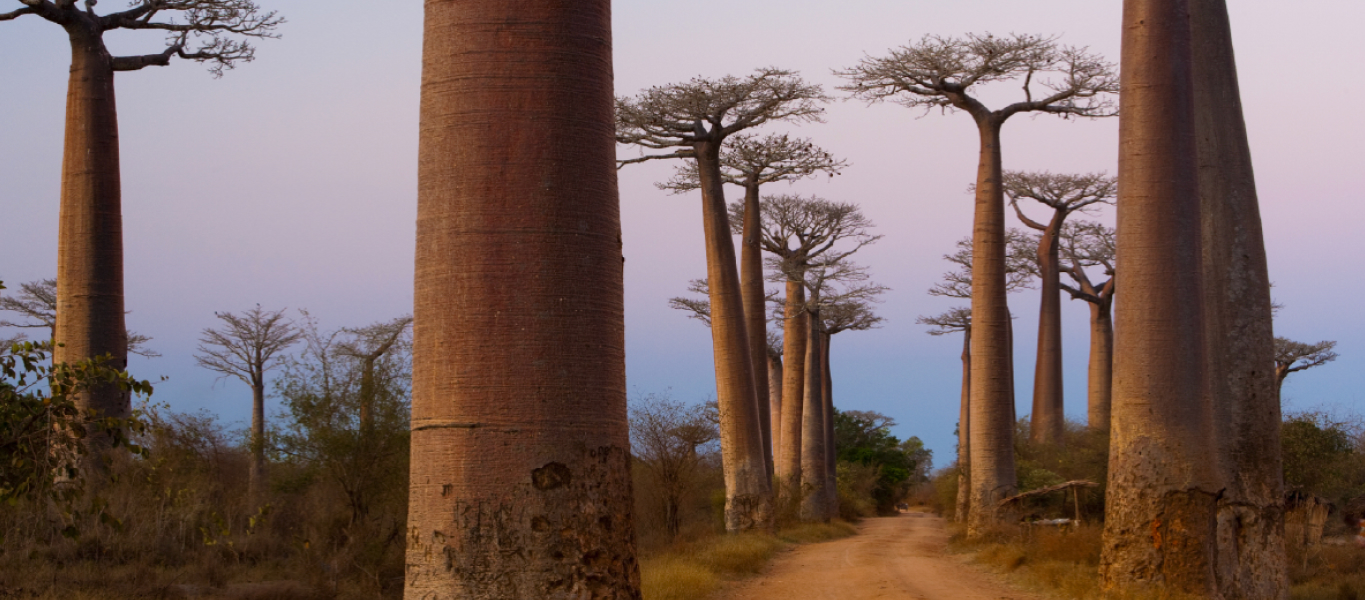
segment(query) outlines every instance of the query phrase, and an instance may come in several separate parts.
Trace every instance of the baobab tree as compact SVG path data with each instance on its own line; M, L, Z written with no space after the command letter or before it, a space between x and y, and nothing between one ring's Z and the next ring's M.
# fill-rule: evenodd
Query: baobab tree
M768 362L768 337L762 252L759 237L761 187L766 184L795 181L821 173L836 175L847 165L806 139L794 139L785 134L771 134L761 137L751 134L736 134L723 148L720 155L721 179L726 183L741 186L744 190L745 217L742 221L732 220L731 225L741 237L741 249L739 275L745 325L750 345L750 358L755 370L755 388L760 410L760 423L764 438L765 459L769 478L774 475L771 410L765 401L770 395L767 378L757 370ZM701 179L697 161L687 161L678 167L674 177L658 187L680 193L700 189Z
M1189 0L1193 58L1194 104L1202 229L1206 364L1218 433L1224 491L1219 495L1219 587L1224 597L1287 598L1289 593L1288 568L1283 531L1283 481L1279 384L1269 368L1275 359L1272 299L1256 187L1241 100L1226 0Z
M971 308L959 307L932 317L919 317L916 323L930 326L929 334L937 336L961 331L964 335L961 359L963 367L958 432L958 456L959 482L955 520L965 522L969 513L970 471L970 400L971 366ZM957 252L942 256L945 260L957 266L956 270L945 273L942 281L931 287L928 293L933 296L970 300L972 275L972 238L960 239L956 244ZM1007 242L1006 265L1006 292L1029 288L1036 273L1029 236L1021 230L1009 228L1006 232ZM1012 340L1012 325L1008 330Z
M1068 222L1061 230L1060 243L1061 269L1075 284L1059 283L1062 290L1067 292L1073 300L1084 300L1090 307L1090 339L1087 390L1088 425L1091 429L1109 431L1110 424L1113 372L1113 333L1112 310L1116 286L1114 263L1116 246L1114 230L1099 223L1091 222ZM1100 266L1106 279L1098 282L1091 279L1086 269Z
M55 339L57 315L57 283L55 279L44 279L20 284L20 293L16 296L0 297L0 311L13 312L23 316L27 320L21 321L0 320L0 327L11 327L25 329L47 329L48 340ZM145 346L153 338L131 331L127 331L127 353L150 358L161 357L159 353ZM19 334L13 340L22 341L27 339L27 335ZM125 311L126 315L132 311Z
M1115 115L1112 95L1119 87L1111 64L1082 48L1057 45L1056 38L1031 35L1004 36L969 34L961 38L927 35L918 42L891 51L887 56L866 58L856 66L836 73L850 82L840 88L870 103L892 101L908 107L967 112L976 123L980 137L980 153L975 195L974 223L973 316L972 435L978 439L972 443L972 507L969 535L974 537L997 520L996 503L1015 491L1012 438L1011 371L1007 332L1009 317L1005 296L1005 236L1001 136L1002 125L1013 115L1030 112L1089 118ZM1023 78L1024 99L993 111L976 97L976 86ZM1033 92L1035 86L1043 91L1036 99Z
M970 509L968 501L970 492L969 475L970 378L971 356L970 342L971 310L965 307L956 307L938 315L927 317L923 316L917 317L917 323L931 327L927 333L933 336L939 336L959 332L963 333L963 347L961 359L963 369L958 428L957 461L959 475L954 516L954 521L965 522Z
M1218 498L1223 487L1213 410L1207 399L1201 249L1201 211L1190 20L1185 0L1126 0L1123 19L1119 176L1117 272L1123 275L1125 299L1115 307L1115 359L1109 476L1100 574L1107 591L1153 584L1168 593L1221 598L1214 572L1218 565Z
M833 388L831 372L831 346L832 336L846 331L864 331L879 327L886 319L874 313L873 304L881 302L880 296L890 289L884 286L868 283L841 288L834 293L825 295L821 315L821 347L822 353L820 364L822 373L825 435L827 447L826 458L826 476L830 482L826 489L828 518L838 517L837 468L837 450L835 446Z
M338 342L336 350L337 354L354 358L360 363L359 402L359 423L361 435L367 435L373 428L372 410L378 391L376 372L378 362L393 350L407 332L412 322L410 315L391 320L377 323L364 327L344 330L351 338Z
M794 195L775 195L761 198L760 242L764 250L775 256L769 262L776 277L786 287L782 312L783 328L783 372L780 444L776 451L775 472L783 494L795 496L801 487L803 414L805 402L806 362L809 328L806 270L813 262L830 258L839 254L849 255L880 238L869 231L873 224L856 204L834 202L816 197L805 197ZM732 221L742 221L746 218L744 204L734 203L730 207ZM841 240L843 244L838 251L833 249Z
M250 456L248 495L251 502L259 504L263 499L266 473L264 396L265 392L265 373L281 365L283 357L280 353L301 339L304 334L283 314L285 310L267 311L257 306L238 315L228 312L214 314L222 322L221 329L207 328L203 330L195 357L197 365L227 376L235 377L248 384L252 391L252 419L249 442Z
M726 525L729 532L771 527L772 490L764 453L752 346L749 339L723 187L721 153L728 137L770 122L821 122L824 103L830 99L818 85L808 84L791 71L765 67L744 78L729 76L715 80L697 78L688 82L650 88L634 98L616 99L616 141L652 150L674 150L664 154L648 154L618 162L623 165L658 159L690 159L696 163L702 207L712 321L713 348L721 422L722 453L727 490Z
M413 341L412 439L405 598L605 598L640 599L634 535L624 357L623 267L613 119L611 10L609 0L494 2L426 1L420 119Z
M1065 423L1063 390L1060 241L1063 226L1071 214L1088 212L1101 203L1112 203L1117 184L1113 177L1100 173L1082 174L1056 174L1048 172L1030 172L1006 171L1003 177L1004 192L1020 221L1030 228L1039 232L1035 257L1041 292L1040 310L1030 433L1031 439L1036 443L1058 444L1062 442ZM1036 201L1051 209L1053 213L1041 222L1030 218L1019 204L1024 199Z
M1283 383L1289 374L1320 366L1335 360L1339 356L1334 350L1337 342L1326 340L1311 344L1294 341L1283 337L1275 337L1274 342L1274 357L1277 394L1282 388Z
M125 9L99 15L95 0L17 0L23 6L0 14L0 22L34 16L61 27L67 35L71 50L58 231L58 274L55 300L62 318L56 323L54 363L73 363L107 355L107 366L119 371L126 369L129 342L125 326L120 166L114 73L168 65L175 57L207 64L214 76L254 58L253 39L272 38L283 19L273 12L263 12L252 0L135 0ZM115 56L108 49L104 36L111 31L146 31L164 33L165 47L159 52L143 55ZM127 417L130 411L129 396L115 386L95 386L76 397L79 408L109 417Z

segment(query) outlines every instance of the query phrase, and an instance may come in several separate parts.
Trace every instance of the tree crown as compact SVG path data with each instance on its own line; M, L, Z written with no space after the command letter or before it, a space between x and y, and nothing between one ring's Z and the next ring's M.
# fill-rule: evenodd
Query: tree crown
M927 35L916 42L892 50L884 57L866 57L855 67L834 72L850 82L838 88L870 103L890 101L914 108L966 111L978 119L993 117L1002 119L1017 113L1032 111L1079 117L1114 116L1118 110L1111 95L1119 91L1119 80L1113 65L1085 48L1059 45L1055 37L1021 34L1002 36L969 33L962 37ZM1021 79L1025 99L992 112L970 93L971 87L990 83ZM1044 92L1035 98L1035 87Z
M695 157L692 145L705 142L719 143L733 134L771 122L821 122L824 108L820 105L831 100L819 85L805 83L795 72L770 67L757 69L753 74L745 77L726 76L719 79L694 78L688 82L652 87L633 97L618 97L616 103L616 135L618 143L636 145L650 149L680 148L671 154L649 155L617 162L622 165L657 159Z
M100 36L110 30L158 30L166 33L166 49L156 54L112 57L114 71L138 70L150 66L166 66L173 56L208 64L210 73L219 76L239 62L251 62L254 58L252 39L279 37L275 30L286 21L274 11L264 11L252 0L133 0L127 9L102 15L95 11L96 0L85 0L79 8L75 0L17 0L23 7L0 14L0 21L12 20L28 14L36 15L67 29L80 28Z
M234 376L251 385L261 385L264 373L280 364L282 357L278 354L304 337L292 321L284 317L284 309L269 312L258 305L238 316L229 312L215 313L216 317L223 322L221 329L206 328L203 332L195 357L197 364L226 376Z
M834 177L847 165L846 161L834 158L831 154L804 138L792 138L785 134L772 134L761 136L750 134L737 134L731 138L720 154L721 177L725 183L744 186L798 180L824 172ZM700 189L700 178L696 161L686 161L677 167L674 176L666 182L655 184L658 188L678 193Z

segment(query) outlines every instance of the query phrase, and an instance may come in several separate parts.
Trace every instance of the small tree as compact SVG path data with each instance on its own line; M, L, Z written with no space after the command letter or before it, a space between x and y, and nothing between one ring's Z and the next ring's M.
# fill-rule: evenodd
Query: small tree
M257 306L239 315L227 312L214 314L222 322L221 329L205 328L195 355L197 364L222 375L236 377L252 387L252 421L249 442L251 458L249 473L248 494L252 502L260 502L263 496L266 470L264 397L266 372L279 366L283 358L280 353L301 339L303 335L293 322L283 316L284 310L266 311Z
M1010 117L1024 112L1038 112L1068 117L1104 117L1116 114L1111 96L1118 91L1118 80L1111 65L1085 49L1057 45L1055 38L1031 35L997 36L969 34L961 38L930 35L881 57L869 57L853 68L835 72L850 82L841 88L870 103L893 101L908 107L967 112L976 123L981 141L974 214L974 254L977 264L973 271L972 300L974 349L972 403L975 468L972 473L972 513L968 531L973 537L996 520L994 504L1014 491L1012 383L1007 378L1012 372L1008 330L1010 318L1006 302L1005 238L1001 128ZM993 111L976 97L978 85L1023 79L1024 99ZM1035 98L1034 87L1044 90Z
M721 155L725 140L737 133L774 121L803 122L821 121L821 104L829 100L820 86L803 82L794 72L767 67L743 78L729 76L716 80L696 78L689 82L650 88L634 98L618 98L616 105L616 141L653 150L675 150L666 154L652 154L620 161L621 165L659 159L690 159L696 162L702 202L712 320L712 328L727 494L726 529L736 531L770 527L772 508L771 484L764 456L754 369L729 221L723 191Z
M23 316L27 320L19 321L0 320L0 327L31 328L48 329L48 340L55 339L56 331L57 301L57 281L53 279L45 279L21 284L19 295L0 297L0 311L11 311ZM160 357L160 353L145 347L152 337L127 331L127 352L149 358ZM11 341L26 341L27 336L20 334Z
M1061 276L1060 251L1062 230L1067 218L1073 213L1089 211L1102 203L1112 203L1118 183L1112 176L1096 173L1083 175L1005 171L1003 182L1004 191L1021 222L1039 232L1035 258L1040 282L1041 297L1030 433L1035 443L1061 443L1065 424L1062 367ZM1021 199L1034 200L1053 210L1052 215L1041 223L1029 218L1020 204Z
M707 448L720 437L714 418L707 405L687 405L669 398L667 394L649 394L630 403L629 417L634 458L644 467L655 481L662 496L665 527L670 540L676 537L682 525L682 502L698 486L700 469L704 462Z
M1275 352L1275 370L1278 388L1282 388L1284 380L1292 373L1320 366L1335 360L1339 356L1334 350L1337 341L1321 341L1311 344L1294 341L1283 337L1276 337L1274 346Z

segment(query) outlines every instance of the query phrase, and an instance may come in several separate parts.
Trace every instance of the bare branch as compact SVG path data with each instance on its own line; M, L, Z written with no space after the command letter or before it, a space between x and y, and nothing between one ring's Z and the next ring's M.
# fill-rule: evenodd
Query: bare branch
M1275 356L1277 371L1282 379L1290 373L1301 371L1323 365L1338 358L1338 354L1334 352L1336 341L1322 341L1310 344L1295 341L1280 337L1276 337L1274 341Z
M239 315L228 313L214 313L223 323L223 327L217 330L210 328L204 330L195 357L197 364L226 376L234 376L251 385L263 385L264 373L277 366L281 358L278 354L301 339L302 333L292 322L283 316L284 310L264 311L258 306Z
M785 134L771 134L764 136L737 134L731 138L720 154L721 175L724 182L736 185L760 185L784 181L791 182L823 172L833 177L849 164L836 158L807 139L794 139ZM655 186L675 193L681 193L698 189L700 182L696 162L689 161L678 166L672 179Z
M1033 278L1037 275L1036 254L1036 237L1018 229L1011 228L1006 231L1006 288L1007 292L1031 288ZM967 299L971 299L971 290L973 251L972 239L968 237L960 240L956 243L958 249L955 253L942 256L945 260L958 266L957 270L943 274L943 281L931 287L928 293L933 296Z
M957 332L965 332L970 330L971 322L971 309L966 307L956 307L938 315L928 317L922 316L917 318L916 323L933 327L927 333L934 336L939 336Z

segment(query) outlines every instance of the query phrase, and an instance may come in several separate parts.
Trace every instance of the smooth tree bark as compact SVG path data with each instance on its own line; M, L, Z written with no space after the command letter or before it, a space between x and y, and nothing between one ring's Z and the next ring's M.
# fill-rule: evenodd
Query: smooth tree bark
M783 381L784 377L783 344L781 337L774 332L769 332L766 356L768 367L770 430L770 437L774 451L780 447L781 435Z
M857 204L834 202L815 197L777 195L762 198L760 203L762 235L760 239L763 249L773 255L772 264L785 286L785 298L782 310L783 328L783 355L788 358L784 365L782 412L775 468L780 495L790 498L798 497L801 490L803 434L806 369L805 361L790 357L805 357L809 333L806 271L816 262L854 253L863 246L880 238L868 232L874 224L863 215ZM732 220L743 220L747 211L743 203L731 204ZM836 250L835 244L842 241L845 245Z
M1066 273L1075 285L1061 283L1059 287L1070 295L1072 299L1086 301L1090 310L1090 339L1087 388L1088 428L1108 432L1111 420L1113 363L1113 331L1112 310L1116 288L1114 273L1115 243L1114 230L1095 222L1074 222L1065 224L1061 233L1062 271ZM1096 283L1089 277L1086 268L1101 266L1106 280Z
M1224 486L1219 471L1218 427L1207 393L1201 250L1201 212L1198 175L1191 31L1186 0L1125 0L1123 17L1121 118L1120 129L1117 272L1123 277L1125 300L1116 306L1113 411L1108 489L1100 571L1103 586L1110 591L1155 587L1163 594L1180 593L1201 597L1221 597L1215 573L1218 561L1218 498Z
M1112 203L1117 183L1112 177L1099 173L1081 175L1006 171L1003 178L1005 193L1021 222L1038 232L1035 258L1041 292L1039 321L1030 431L1031 442L1045 444L1062 444L1065 427L1062 345L1060 239L1067 217L1078 212L1084 212L1100 203ZM1021 199L1034 200L1053 210L1051 216L1042 222L1029 218L1020 204Z
M726 529L733 532L772 527L772 491L764 450L756 372L746 321L727 207L723 193L722 148L729 136L772 121L819 122L827 99L820 86L807 84L790 71L762 68L747 78L726 77L718 80L695 79L687 83L650 88L635 98L619 98L616 103L616 139L620 143L658 150L676 149L671 153L649 155L618 161L622 165L658 159L682 158L695 161L702 202L704 245L706 250L718 402L720 409L722 456L727 490Z
M1294 341L1283 337L1275 337L1274 342L1274 353L1276 384L1276 393L1279 394L1285 380L1290 374L1323 365L1336 359L1338 355L1334 350L1336 342L1327 340L1311 344Z
M303 332L290 320L283 316L284 310L266 311L257 306L238 315L231 313L214 313L222 323L219 329L208 328L203 330L195 356L198 365L226 376L236 377L252 388L252 418L249 443L250 455L248 486L248 499L256 505L263 504L266 480L265 431L264 397L265 393L265 374L280 365L283 351L303 338Z
M974 538L998 521L997 502L1015 492L1013 444L1012 367L1008 341L1009 313L1006 301L1006 252L1001 135L1002 126L1012 116L1030 111L1073 117L1113 116L1111 93L1117 91L1117 80L1110 64L1080 48L1058 46L1054 38L1026 35L999 36L970 34L962 38L927 35L920 41L892 51L888 56L867 58L855 67L837 73L850 82L841 88L868 102L892 101L914 108L958 110L968 113L977 125L980 151L975 192L972 286L973 335L972 414L972 509L967 534ZM973 94L975 85L1024 78L1025 100L991 111ZM1035 100L1032 91L1034 85L1045 87L1045 93Z
M825 410L821 344L824 338L821 324L818 293L811 296L812 306L808 308L808 325L805 364L805 374L801 439L801 487L800 518L804 521L816 521L829 522L829 499L828 488L831 484L827 468L828 441L825 432Z
M1204 313L1207 373L1219 431L1219 454L1224 480L1218 508L1218 588L1225 597L1276 599L1289 597L1288 563L1284 535L1284 490L1280 433L1282 425L1277 381L1271 367L1274 363L1273 305L1252 162L1243 114L1226 0L1188 0L1193 51L1194 102L1202 229Z
M750 356L755 372L755 389L759 404L759 417L768 476L774 476L774 448L772 436L772 412L765 400L770 397L768 380L760 373L760 366L768 362L768 341L765 280L760 239L761 227L760 195L762 185L779 182L791 182L823 172L835 176L846 164L805 139L794 139L784 134L762 136L740 134L733 137L720 154L721 178L726 183L741 186L744 191L743 205L744 211L740 218L731 220L732 225L742 225L737 232L741 237L740 288L744 312L744 320L750 346ZM700 188L701 178L697 161L688 161L678 168L674 178L658 187L676 192L691 191Z
M419 146L413 361L412 440L405 599L597 598L639 599L640 583L635 547L624 360L623 271L614 142L611 14L609 1L426 2Z
M250 61L254 54L249 38L271 37L282 20L272 13L261 13L255 3L248 0L199 0L192 2L172 2L168 0L135 0L127 9L100 15L91 0L78 7L74 0L19 0L20 8L0 13L0 22L34 15L64 29L72 55L68 82L58 230L58 265L55 301L61 318L56 321L54 363L70 363L103 357L106 366L121 371L126 369L129 337L125 327L120 159L114 73L167 65L176 57L208 63L216 76L240 61ZM113 56L105 44L105 33L116 30L155 30L168 35L165 49L155 55ZM107 417L127 417L130 410L130 396L116 385L97 385L76 397L79 408ZM87 466L97 466L110 440L102 434L86 439L92 460Z

